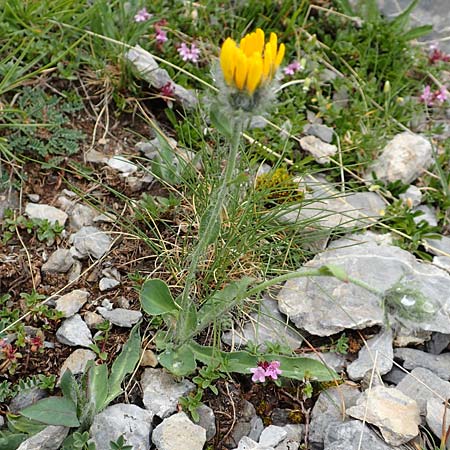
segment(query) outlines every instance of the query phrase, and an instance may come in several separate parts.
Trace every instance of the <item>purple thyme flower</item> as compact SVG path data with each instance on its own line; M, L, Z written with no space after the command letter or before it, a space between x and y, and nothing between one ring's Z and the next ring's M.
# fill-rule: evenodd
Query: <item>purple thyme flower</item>
M436 91L435 95L434 93L434 98L441 103L444 103L447 99L447 90L445 86L442 86L439 91Z
M280 366L280 362L278 361L272 361L269 365L265 371L265 375L268 377L270 377L275 380L278 378L278 374L279 376L282 372L279 368Z
M430 85L428 85L424 88L423 92L420 97L420 100L428 106L432 106L434 98L434 94L432 93Z
M145 7L140 10L137 13L134 17L134 21L139 23L140 22L144 22L151 18L152 16L152 14L148 13L147 9Z
M191 44L191 45L190 49L185 43L182 43L180 47L178 48L178 52L184 61L187 61L198 62L200 51L196 46L195 44Z
M294 61L284 68L283 71L285 75L293 75L296 74L294 73L303 69L302 65L297 61Z
M266 377L271 378L274 380L278 379L278 376L283 372L279 369L280 365L280 361L273 361L270 363L266 361L258 362L258 363L256 368L251 368L250 370L253 374L252 379L253 383L258 381L262 383L265 382Z
M158 44L162 44L168 40L167 33L166 31L159 28L159 27L157 28L156 29L156 40Z
M253 374L252 379L253 382L257 382L258 381L262 383L265 382L265 375L266 377L265 371L263 367L258 366L258 367L250 369Z

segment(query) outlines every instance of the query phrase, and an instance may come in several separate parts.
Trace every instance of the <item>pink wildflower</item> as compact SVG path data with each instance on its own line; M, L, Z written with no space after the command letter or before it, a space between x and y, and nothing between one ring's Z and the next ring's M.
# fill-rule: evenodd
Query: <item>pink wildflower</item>
M266 377L270 377L275 380L279 377L278 376L283 372L279 369L280 365L280 362L278 361L272 361L269 365L265 372Z
M134 21L138 23L140 22L144 22L151 18L152 16L152 14L148 13L147 9L145 7L140 10L137 13L134 17Z
M190 49L185 43L182 43L180 47L178 48L178 52L184 61L187 61L198 62L200 51L196 46L195 44L191 44L191 45Z
M252 379L253 382L257 382L258 381L262 383L265 382L265 378L266 374L264 368L259 366L258 367L250 369L253 374Z
M284 68L283 71L285 75L294 75L295 73L296 72L301 71L303 68L301 64L297 61L294 61Z
M156 31L156 41L158 44L162 44L168 40L167 33L166 31L158 27L155 27Z
M434 98L441 103L444 103L447 99L447 91L445 86L442 86L439 91L436 91L435 95L434 93Z
M420 100L428 106L432 106L433 105L434 95L431 91L431 89L430 85L428 85L424 88L423 92L420 97Z

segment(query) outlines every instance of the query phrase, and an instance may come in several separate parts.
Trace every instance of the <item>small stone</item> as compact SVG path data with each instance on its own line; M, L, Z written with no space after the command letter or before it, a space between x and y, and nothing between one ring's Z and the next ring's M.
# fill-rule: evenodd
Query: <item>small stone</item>
M432 254L438 256L444 256L449 257L450 253L450 237L446 236L441 236L438 238L424 238L425 244L425 248Z
M349 378L355 381L359 381L363 379L365 374L370 371L371 372L375 365L375 373L378 374L383 375L387 373L392 369L393 361L393 337L391 329L388 329L373 338L368 340L366 345L359 351L358 358L347 367L347 371Z
M61 378L67 369L69 369L73 375L82 374L85 370L86 366L89 361L95 361L96 355L93 351L86 349L77 349L66 359L61 367L60 372L58 384L60 383Z
M443 430L448 430L450 423L450 410L447 404L447 409L441 399L433 398L427 401L426 410L426 422L431 430L436 436L440 438ZM450 443L448 440L446 444L446 449L450 449Z
M139 311L131 310L120 308L116 308L110 311L103 307L98 307L97 310L100 315L105 319L116 325L121 327L130 328L139 321L142 317L142 313Z
M450 335L448 334L437 333L433 333L430 340L426 344L426 348L427 352L432 354L437 355L441 354L447 348L450 343Z
M104 277L100 279L99 286L99 290L102 292L108 291L113 289L120 285L120 282L115 279Z
M157 369L147 368L143 373L141 379L141 384L143 392L143 402L146 409L161 418L165 418L176 411L179 398L186 396L195 389L195 385L188 380L183 380L178 382L168 373L161 369Z
M401 381L407 374L408 373L396 366L393 366L393 367L390 372L383 376L383 381L389 383L389 384L398 385Z
M431 371L441 378L446 380L450 380L450 353L446 353L441 355L434 355L416 349L408 348L400 348L395 350L394 354L396 359L403 361L403 368L410 370L420 367L427 369Z
M93 442L96 446L96 450L110 450L110 441L116 441L122 434L126 442L126 445L130 445L134 450L150 450L150 434L152 430L152 421L153 417L150 412L135 405L119 403L108 407L101 413L96 415L89 432Z
M135 164L131 163L128 159L122 156L115 156L107 160L106 164L113 169L117 170L124 174L124 175L128 175L135 172L138 168Z
M205 429L193 423L184 412L179 412L166 419L153 430L152 437L152 441L156 446L158 450L202 450L206 440L206 433Z
M325 125L321 124L306 124L303 131L306 135L310 135L314 136L318 138L322 141L326 143L331 143L333 139L333 133L334 133L333 129Z
M92 225L94 222L94 217L98 216L98 212L94 209L86 205L80 204L76 204L70 213L69 221L71 228L77 231L83 227Z
M71 282L72 282L76 280L80 277L82 269L82 265L80 261L76 260L74 260L74 262L68 274L68 281Z
M298 450L300 446L301 441L305 431L305 425L301 424L289 424L282 427L286 432L287 434L285 439L275 447L275 450Z
M63 314L63 317L67 318L72 316L78 312L84 305L87 301L89 294L87 291L78 289L62 296L56 300L56 304L55 309Z
M380 428L381 433L386 442L391 445L398 446L403 444L409 441L418 435L420 421L419 408L416 401L402 393L401 391L395 388L388 388L381 386L377 386L369 390L365 391L357 401L356 406L348 408L346 412L351 416L360 420L363 420Z
M73 346L89 347L93 344L91 332L79 314L75 314L75 315L63 321L63 322L59 329L57 330L56 335L58 341L66 345Z
M27 439L21 443L17 450L52 450L60 448L60 447L64 440L67 436L70 428L62 426L56 426L50 425L45 428L41 431Z
M68 249L57 249L49 258L46 263L42 265L41 272L52 273L66 273L72 266L74 262L74 259L71 253Z
M100 258L109 250L111 243L111 239L107 234L95 227L91 226L83 227L77 232L71 235L70 242L73 243L75 250L83 257L91 256L96 259Z
M103 300L102 301L101 306L107 310L110 311L112 311L114 307L113 303L108 299L106 298Z
M49 205L45 204L41 204L27 203L25 210L25 214L31 219L47 219L51 224L55 224L57 221L60 225L64 225L68 217L68 215L63 211L59 209Z
M410 185L407 190L403 193L399 195L399 198L406 202L410 207L415 207L419 205L421 203L422 199L422 193L421 191L418 187L414 185Z
M240 439L238 447L233 450L274 450L273 447L268 447L262 444L257 443L257 442L249 437L245 436Z
M40 195L38 194L27 194L28 199L32 202L34 203L38 203L40 199Z
M256 411L253 405L246 400L243 400L241 405L237 413L237 419L231 435L227 442L227 446L236 445L245 435L257 442L264 428L261 418L256 415Z
M330 162L330 157L334 156L337 152L337 146L324 142L320 139L314 136L305 136L300 139L301 148L310 153L319 164L325 164Z
M117 219L117 218L114 214L110 213L105 214L103 213L98 215L94 218L94 223L98 222L107 223L114 223Z
M270 447L275 447L284 440L287 436L287 431L282 427L276 426L274 425L270 425L262 431L259 441L260 444Z
M408 132L404 132L397 135L386 145L378 159L369 169L366 176L367 179L371 179L371 173L374 172L379 180L393 182L399 180L406 184L410 183L423 173L432 163L433 159L432 154L432 148L430 142L422 136Z
M216 419L213 410L205 404L201 404L197 409L197 414L198 412L200 418L197 424L198 425L205 429L206 433L206 440L208 441L214 437L216 433L216 426L215 421Z
M96 328L96 326L104 322L104 320L102 316L96 313L91 311L88 311L84 313L83 319L87 325L90 329Z
M425 221L428 225L432 227L436 227L438 224L436 213L435 209L427 205L421 205L416 208L412 211L415 212L419 211L423 213L413 218L413 221L417 224L418 224L423 221Z
M432 264L450 273L450 257L446 256L434 256L433 259Z
M108 156L96 150L92 149L85 153L85 158L87 162L96 163L104 163L108 160Z
M46 391L37 387L28 389L20 390L16 396L12 399L9 405L9 412L16 414L22 410L34 404L40 400L47 397L48 395Z
M141 358L140 365L143 367L155 367L159 364L158 363L157 357L153 351L148 349L143 351Z
M10 188L5 191L0 191L0 219L4 218L5 209L15 209L19 207L19 196L17 191L11 188Z

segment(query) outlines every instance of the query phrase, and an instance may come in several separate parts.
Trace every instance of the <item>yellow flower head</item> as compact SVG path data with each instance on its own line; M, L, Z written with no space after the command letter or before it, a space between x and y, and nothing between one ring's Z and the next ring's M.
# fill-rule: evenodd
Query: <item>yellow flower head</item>
M231 38L227 38L222 46L220 56L220 63L225 82L229 86L235 87L240 91L246 91L251 97L256 89L264 85L272 80L284 56L285 50L284 44L277 45L277 35L271 32L269 40L266 44L263 30L258 28L256 31L248 34L241 39L239 45Z

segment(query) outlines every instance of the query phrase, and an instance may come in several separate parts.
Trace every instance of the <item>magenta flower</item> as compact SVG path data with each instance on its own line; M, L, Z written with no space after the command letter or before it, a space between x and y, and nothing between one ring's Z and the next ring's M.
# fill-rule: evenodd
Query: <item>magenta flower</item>
M432 106L434 98L434 95L432 91L431 92L431 88L428 84L424 89L423 92L420 97L420 100L428 106Z
M195 44L191 44L191 45L190 49L185 43L182 43L180 47L178 48L178 52L184 61L187 61L198 62L200 51L196 46Z
M303 70L303 68L301 64L297 61L294 61L284 68L283 71L285 75L293 75L297 72Z
M156 40L158 44L162 44L168 40L167 33L166 31L161 29L158 27L156 27Z
M267 368L265 372L266 377L270 377L275 380L279 377L278 376L283 372L279 369L280 365L280 362L278 361L272 361Z
M262 383L265 382L265 378L266 374L264 368L259 366L258 367L250 369L253 374L252 379L253 382L257 382L258 381Z
M447 99L447 90L445 86L442 86L438 92L437 90L435 94L434 95L436 100L440 102L440 103L444 103Z
M147 9L145 7L140 10L137 13L134 17L134 21L138 23L140 22L144 22L151 18L152 16L152 14L148 13Z

